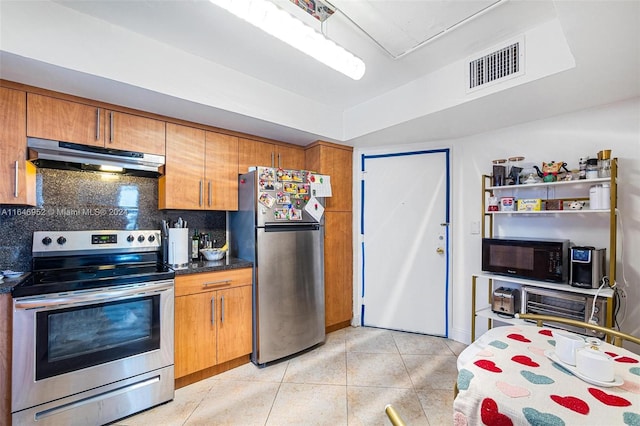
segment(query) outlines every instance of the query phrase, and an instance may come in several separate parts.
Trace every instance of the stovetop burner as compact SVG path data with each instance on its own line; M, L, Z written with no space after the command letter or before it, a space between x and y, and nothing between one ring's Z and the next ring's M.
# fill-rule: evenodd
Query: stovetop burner
M32 275L12 290L13 297L20 297L110 287L161 280L173 279L175 275L174 271L166 266L162 260L160 231L78 231L60 232L34 232L33 267Z

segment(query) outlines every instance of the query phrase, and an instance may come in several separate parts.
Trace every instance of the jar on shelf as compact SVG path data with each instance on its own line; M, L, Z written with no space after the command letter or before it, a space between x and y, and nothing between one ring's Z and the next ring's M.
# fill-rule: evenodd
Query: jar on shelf
M586 179L595 179L599 177L599 174L598 159L594 158L592 159L588 159L587 161L586 172Z
M520 185L520 179L521 173L523 169L522 162L525 158L522 156L517 156L508 158L508 168L509 170L507 180L507 184L512 185Z
M610 158L611 150L602 150L597 153L598 161L597 159L598 169L598 176L602 178L606 178L611 176L611 160Z
M506 173L506 167L507 159L498 159L493 161L493 186L501 186L505 185Z

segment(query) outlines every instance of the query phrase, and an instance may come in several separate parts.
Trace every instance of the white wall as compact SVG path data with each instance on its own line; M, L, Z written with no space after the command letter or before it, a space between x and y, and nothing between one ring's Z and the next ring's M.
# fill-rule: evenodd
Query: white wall
M359 177L360 155L418 149L451 147L452 153L452 297L451 338L466 343L470 342L471 300L471 274L480 270L481 235L471 233L472 222L481 221L481 174L491 174L491 160L519 155L536 164L551 160L568 162L569 168L577 167L578 158L585 155L595 156L600 149L612 149L612 156L619 158L619 192L618 203L621 220L618 224L618 242L617 283L627 296L622 299L622 309L617 320L622 323L621 329L629 334L640 335L640 262L640 217L637 213L640 209L640 97L630 100L454 140L404 146L391 145L373 150L360 149L354 152L354 176ZM584 244L594 241L597 245L607 241L606 226L592 227L587 221L585 225L572 224L572 230L549 228L546 220L532 224L532 232L552 233L546 237L567 235L573 242ZM359 290L361 286L360 266L356 255L354 270L354 315L360 315ZM360 200L360 183L357 177L354 181L354 229L359 230ZM360 253L357 236L354 240L354 253ZM628 348L640 354L640 347L633 345ZM480 333L485 321L481 321L476 332Z

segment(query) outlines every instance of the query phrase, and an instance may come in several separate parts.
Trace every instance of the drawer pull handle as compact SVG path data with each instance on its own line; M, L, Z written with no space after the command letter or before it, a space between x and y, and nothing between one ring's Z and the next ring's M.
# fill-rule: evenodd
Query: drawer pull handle
M221 280L217 281L214 281L206 282L202 284L203 287L218 286L227 286L231 285L232 281L233 280Z

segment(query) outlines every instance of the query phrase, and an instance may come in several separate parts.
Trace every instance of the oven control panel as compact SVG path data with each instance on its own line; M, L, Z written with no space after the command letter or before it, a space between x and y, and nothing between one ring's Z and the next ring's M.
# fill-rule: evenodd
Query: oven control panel
M103 250L132 251L159 251L161 246L161 235L159 230L92 230L88 231L36 231L33 235L33 245L32 252L33 256L48 256L72 252L79 254L92 253Z

